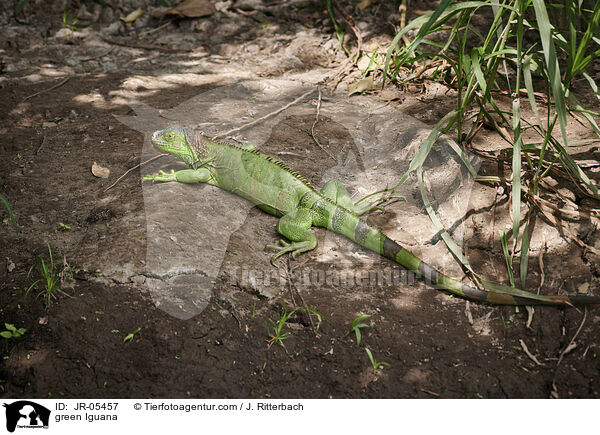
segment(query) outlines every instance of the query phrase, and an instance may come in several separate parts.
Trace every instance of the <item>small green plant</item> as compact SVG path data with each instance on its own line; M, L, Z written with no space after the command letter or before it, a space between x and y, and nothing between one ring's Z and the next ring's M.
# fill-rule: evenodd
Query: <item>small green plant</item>
M360 329L364 328L368 328L371 326L365 323L361 322L371 317L370 315L360 315L353 320L351 328L347 335L350 335L354 331L356 338L356 344L359 348L361 341L362 337Z
M4 196L0 194L0 201L3 202L8 211L10 220L14 229L17 235L19 232L17 224L11 207L8 201Z
M78 25L79 19L75 17L68 18L66 8L63 12L62 21L62 26L63 28L67 28L72 31L74 32L78 31L82 29L82 25Z
M299 307L287 312L285 305L282 309L282 313L280 317L276 322L269 318L268 321L269 347L275 343L280 345L285 349L283 341L292 335L284 330L286 324L290 317L299 311L306 311L315 315L318 319L318 323L316 329L318 329L322 320L322 315L315 309L308 307Z
M63 261L55 262L52 253L51 247L48 242L49 262L42 256L38 256L37 263L31 266L28 275L28 279L36 267L39 277L39 278L34 281L25 292L26 298L30 292L41 284L43 288L39 290L37 295L38 297L42 296L47 305L50 303L52 299L56 299L56 293L59 293L65 296L71 297L61 289L58 284L60 277L60 275L58 263Z
M62 222L59 222L58 225L60 229L65 230L69 230L72 228L69 225Z
M141 328L139 327L134 330L134 331L130 333L126 336L124 337L123 342L124 343L131 341L134 337L136 335L141 331Z
M369 348L365 348L365 350L368 356L373 368L373 374L376 375L377 373L377 369L383 366L390 366L390 364L384 361L376 361L372 354L372 353Z
M0 336L7 339L16 339L21 337L26 332L26 328L16 328L13 324L7 323L4 324L6 329L7 330L0 332Z

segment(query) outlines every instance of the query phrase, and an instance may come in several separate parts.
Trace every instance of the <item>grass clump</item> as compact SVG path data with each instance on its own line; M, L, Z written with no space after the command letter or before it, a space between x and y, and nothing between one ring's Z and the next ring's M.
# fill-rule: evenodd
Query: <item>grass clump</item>
M411 172L420 170L434 144L441 134L454 132L458 143L451 141L452 147L475 179L505 186L510 193L512 231L503 236L506 247L512 245L511 257L520 252L519 279L524 287L527 275L531 233L537 215L554 222L551 213L568 216L570 210L555 205L549 212L547 197L562 203L549 177L560 178L581 196L600 199L599 188L573 156L573 148L583 144L570 139L566 123L572 117L597 137L583 143L600 140L600 128L596 122L600 114L584 107L575 95L574 88L576 82L579 94L586 93L600 100L599 87L587 68L600 57L600 2L563 0L548 3L541 0L463 1L442 0L434 11L416 18L397 33L382 62L383 79L402 84L427 78L456 89L456 106L437 123L414 157L399 183L406 181ZM479 177L465 153L483 126L492 127L509 145L508 160L513 173L506 178L501 172L496 176ZM599 210L581 208L576 201L568 204L585 216L597 216ZM578 245L597 251L577 238ZM497 161L498 155L478 155ZM466 270L470 265L459 259ZM516 286L511 271L511 286ZM452 243L444 240L452 251ZM480 280L482 287L488 287Z
M36 271L38 276L25 292L26 297L35 289L37 289L37 297L42 297L47 306L53 301L57 299L57 294L61 294L65 296L72 297L62 290L59 285L62 272L69 267L64 260L55 261L49 243L47 243L49 258L48 260L42 256L38 256L36 263L31 266L28 275L29 279Z

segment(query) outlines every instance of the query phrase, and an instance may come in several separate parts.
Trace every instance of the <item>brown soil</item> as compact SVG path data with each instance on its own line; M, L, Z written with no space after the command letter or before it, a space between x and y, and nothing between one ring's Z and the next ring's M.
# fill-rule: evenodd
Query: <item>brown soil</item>
M103 190L126 170L139 162L143 135L119 123L113 116L130 114L133 100L166 110L185 99L233 79L173 82L166 88L127 87L128 79L136 75L187 74L184 62L188 52L168 52L173 49L190 50L185 41L202 48L210 58L256 77L262 73L274 77L299 68L292 63L268 64L269 47L279 39L289 47L296 31L316 28L320 43L334 40L326 13L314 1L285 10L283 5L259 10L249 6L226 15L195 20L178 20L144 42L161 46L166 52L115 46L105 42L94 52L78 39L64 41L48 38L61 29L62 9L30 5L22 12L30 25L19 25L10 16L12 9L2 10L0 46L3 57L0 90L0 193L8 199L17 217L21 233L17 236L9 224L0 226L0 322L28 329L22 338L0 340L0 397L121 397L452 398L548 398L554 390L559 397L596 398L600 391L599 318L597 309L537 307L531 327L526 327L527 315L525 308L491 307L448 298L418 282L414 309L406 309L397 301L404 288L373 287L369 299L342 297L326 288L314 288L302 293L302 304L319 310L325 320L316 334L306 313L292 316L285 347L268 344L269 319L280 319L283 299L271 300L241 288L234 308L223 295L237 285L223 272L207 310L189 320L179 320L158 309L142 284L115 277L97 276L89 261L114 256L139 269L146 256L145 212L139 169L107 192ZM590 291L598 291L598 258L567 242L565 246L544 256L553 288L571 288L591 281ZM39 255L48 257L48 242L56 259L66 259L75 272L73 281L61 284L70 297L59 294L50 303L25 292L34 279L27 274ZM229 242L228 255L245 258L243 231L259 231L274 243L277 239L273 219L254 209L247 222ZM89 32L100 31L136 6L133 1L93 19L80 11L83 4L93 17L95 2L64 2L68 11L93 21ZM438 120L451 97L435 105L408 95L402 105L416 117L430 121ZM330 73L341 55L324 52L303 60L305 69L320 68ZM360 313L372 314L360 348L348 332L353 319ZM495 264L503 264L501 253L470 242L472 259L493 257ZM108 180L94 178L89 170L94 161L112 169ZM376 359L390 363L374 375L363 346L370 348ZM386 15L383 7L375 13L361 12L367 25ZM575 341L577 346L557 362L586 316L586 321ZM171 34L184 45L171 46L158 40ZM141 30L151 30L161 24L150 19ZM197 26L229 30L198 33ZM534 362L521 347L520 339L540 363ZM366 42L391 37L372 33ZM140 332L126 343L123 337L139 328ZM243 51L255 40L258 51ZM292 308L290 294L284 294L288 310ZM51 90L69 75L69 81ZM302 171L318 164L310 161ZM80 57L100 57L83 62ZM0 218L8 217L0 206ZM192 34L194 43L183 37Z

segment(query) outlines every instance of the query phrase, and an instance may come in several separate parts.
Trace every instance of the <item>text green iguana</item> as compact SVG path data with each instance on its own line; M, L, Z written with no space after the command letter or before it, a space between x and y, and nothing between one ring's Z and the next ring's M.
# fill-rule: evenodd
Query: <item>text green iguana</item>
M314 226L326 228L351 240L395 262L424 279L429 285L467 299L495 304L520 305L540 304L563 305L600 303L600 296L578 295L540 295L517 289L511 289L510 293L493 289L481 289L461 283L455 279L441 273L365 222L359 216L375 208L388 195L382 192L353 203L347 189L337 180L329 181L318 191L303 177L281 162L258 151L253 146L241 146L215 142L191 129L179 127L169 127L153 134L152 143L159 150L172 155L189 165L191 169L167 172L161 171L157 174L143 176L144 181L195 183L208 183L250 200L265 212L280 217L277 226L278 232L291 242L282 241L280 246L267 245L267 249L276 251L272 258L272 262L288 252L294 257L298 254L315 249L318 241L310 228Z

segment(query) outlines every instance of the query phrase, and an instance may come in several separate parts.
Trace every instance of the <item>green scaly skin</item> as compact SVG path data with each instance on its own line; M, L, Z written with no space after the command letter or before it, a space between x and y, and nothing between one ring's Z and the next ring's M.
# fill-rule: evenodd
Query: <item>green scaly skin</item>
M482 290L462 283L437 271L363 220L359 216L375 208L377 204L390 197L385 192L370 196L368 201L353 203L348 192L340 182L334 180L327 182L319 192L304 178L282 163L250 146L243 147L212 141L190 129L178 127L169 127L153 134L152 142L160 151L171 154L189 165L190 169L159 173L142 177L144 181L192 183L207 183L226 190L249 200L264 211L279 217L277 231L290 242L282 240L280 246L267 245L268 249L276 251L272 261L289 252L293 257L316 248L317 240L310 228L314 226L327 228L397 263L421 277L431 286L470 300L494 304L523 305L543 304L554 305L591 304L600 303L600 297L575 295L571 296L543 296L513 288L511 294L490 290Z

